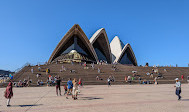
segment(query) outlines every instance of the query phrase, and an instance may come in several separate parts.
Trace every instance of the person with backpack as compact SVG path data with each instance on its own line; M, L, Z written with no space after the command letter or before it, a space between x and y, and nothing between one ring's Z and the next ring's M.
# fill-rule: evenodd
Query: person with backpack
M71 80L71 79L70 77L67 83L68 88L67 86L68 91L67 89L66 99L68 99L68 94L71 93L72 93L73 84Z

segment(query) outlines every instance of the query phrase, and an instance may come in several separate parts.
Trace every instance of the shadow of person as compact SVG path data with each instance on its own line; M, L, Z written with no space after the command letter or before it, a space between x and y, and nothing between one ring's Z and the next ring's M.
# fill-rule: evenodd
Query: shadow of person
M11 105L11 107L30 107L44 105L42 104L30 104L32 105L29 104L27 105Z
M92 97L81 97L78 99L85 100L95 100L102 99L104 98Z
M181 101L189 101L189 99L181 99Z

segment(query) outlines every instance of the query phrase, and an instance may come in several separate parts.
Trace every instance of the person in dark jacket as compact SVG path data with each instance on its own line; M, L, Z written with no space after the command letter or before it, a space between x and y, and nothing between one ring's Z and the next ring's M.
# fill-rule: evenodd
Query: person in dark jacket
M56 93L58 97L58 89L59 91L60 97L61 95L61 85L60 87L61 83L60 85L61 81L61 78L59 76L56 80Z

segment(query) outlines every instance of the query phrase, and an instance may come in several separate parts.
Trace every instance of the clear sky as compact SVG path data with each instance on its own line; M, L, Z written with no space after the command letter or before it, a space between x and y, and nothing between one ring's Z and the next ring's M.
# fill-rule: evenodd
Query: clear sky
M28 62L34 64L47 61L58 43L68 30L75 24L79 24L89 38L100 28L105 28L110 42L116 34L122 40L124 44L130 43L134 51L139 65L143 65L147 62L151 65L170 65L187 66L189 62L189 0L0 0L0 69L11 70L13 71Z

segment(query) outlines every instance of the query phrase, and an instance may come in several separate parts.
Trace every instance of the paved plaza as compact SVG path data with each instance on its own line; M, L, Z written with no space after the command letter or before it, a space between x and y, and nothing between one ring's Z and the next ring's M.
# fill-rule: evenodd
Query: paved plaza
M18 88L13 88L14 92L14 96L11 100L11 107L6 107L6 100L3 96L5 88L0 88L0 112L58 112L189 112L189 84L182 84L182 100L178 101L175 93L175 89L173 84L167 85L163 84L161 85L115 85L108 87L105 85L93 85L85 86L79 90L82 92L78 95L78 100L73 100L70 95L68 100L65 96L56 96L55 91L55 87L40 87ZM62 86L62 95L64 91Z

